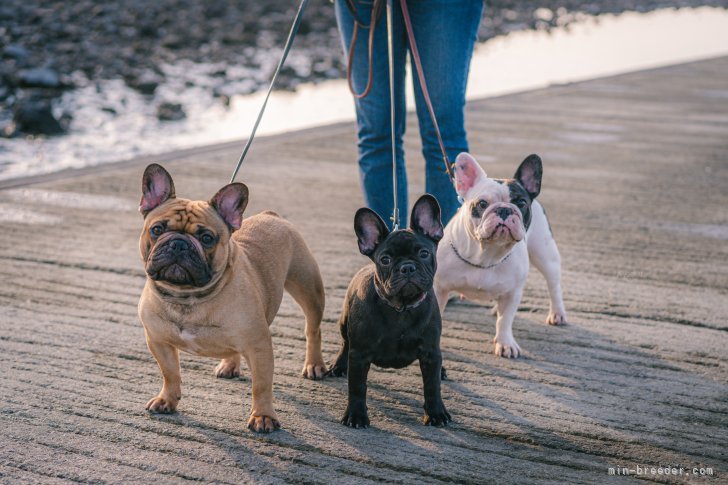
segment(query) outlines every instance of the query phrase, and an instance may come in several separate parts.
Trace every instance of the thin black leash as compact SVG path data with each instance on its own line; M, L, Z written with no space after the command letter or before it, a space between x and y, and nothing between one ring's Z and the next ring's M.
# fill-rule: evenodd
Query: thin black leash
M263 103L259 112L251 133L243 150L240 156L229 183L233 183L253 141L260 123L268 101L278 76L285 62L299 28L303 13L309 1L310 0L301 0L298 10L295 17L285 45L282 56L275 71L271 81Z
M391 216L393 231L399 230L400 217L399 215L398 200L397 173L395 130L395 107L394 90L393 37L393 0L387 0L386 7L388 43L389 88L390 94L390 112L391 134L392 173L393 181L393 196L394 200L392 218Z

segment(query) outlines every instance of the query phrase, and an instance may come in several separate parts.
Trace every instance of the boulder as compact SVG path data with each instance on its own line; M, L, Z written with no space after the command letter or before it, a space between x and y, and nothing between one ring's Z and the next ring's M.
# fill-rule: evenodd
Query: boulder
M52 113L50 101L43 99L29 99L19 101L15 106L13 120L18 130L30 134L55 135L61 134L65 132L59 121Z
M125 78L126 84L130 87L145 95L152 95L163 80L162 77L152 71L148 70L136 75L130 75Z
M3 57L8 58L14 59L20 63L24 63L29 56L29 51L21 45L17 44L9 44L2 50Z
M19 84L23 87L54 88L58 88L62 86L61 80L59 74L51 68L44 67L42 68L34 68L21 71L19 75Z
M158 106L157 111L157 118L161 121L175 121L180 120L186 118L186 114L183 109L182 105L178 103L163 102Z

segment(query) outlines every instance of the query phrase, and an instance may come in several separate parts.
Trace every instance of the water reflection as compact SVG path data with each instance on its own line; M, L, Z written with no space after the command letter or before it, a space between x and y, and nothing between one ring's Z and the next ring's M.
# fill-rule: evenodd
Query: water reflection
M159 88L162 98L175 100L185 106L187 118L181 121L163 123L157 122L155 107L142 95L128 88L120 81L89 83L81 79L74 80L82 87L66 94L59 109L72 105L74 114L71 134L60 138L25 140L0 140L0 179L5 179L121 160L144 154L163 153L177 149L245 138L252 125L264 93L231 97L228 107L212 95L205 81L218 66L181 62L165 68L168 82ZM547 31L521 31L498 37L478 46L474 54L468 92L469 99L499 95L547 86L728 54L728 10L703 7L698 9L659 10L644 14L630 13L589 17L563 28ZM271 134L354 119L353 103L344 81L336 80L313 85L303 85L295 92L274 92L258 134ZM413 100L411 88L408 94L410 108ZM196 80L193 86L186 82L191 76Z

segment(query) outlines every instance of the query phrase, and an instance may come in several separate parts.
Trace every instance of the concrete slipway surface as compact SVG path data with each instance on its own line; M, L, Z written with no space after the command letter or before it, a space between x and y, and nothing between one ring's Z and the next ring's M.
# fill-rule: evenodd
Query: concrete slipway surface
M142 220L137 211L142 170L149 161L161 161L174 176L179 196L207 199L226 183L242 144L208 147L96 169L4 184L0 197L0 476L3 482L369 482L625 482L624 467L650 480L665 481L665 475L645 475L645 467L684 467L683 476L669 476L670 481L728 483L728 107L728 57L473 102L467 107L471 149L492 176L509 177L526 154L538 152L546 164L542 195L563 259L563 283L570 324L559 328L544 325L548 301L543 278L533 270L513 328L525 355L514 361L493 356L494 319L486 306L465 301L450 306L445 313L442 346L451 381L443 384L444 401L456 421L442 430L423 426L421 382L417 365L400 371L372 370L369 380L370 430L351 430L338 423L347 399L345 378L308 382L299 376L304 354L303 316L287 296L272 327L276 357L275 398L284 429L267 436L255 435L244 427L250 404L250 375L231 381L213 378L215 361L183 354L184 397L175 416L149 415L143 406L160 388L158 369L146 347L136 305L145 279L136 246ZM362 204L355 161L354 125L341 124L257 140L240 177L252 189L248 214L273 208L299 226L321 266L328 300L323 329L325 357L332 359L340 344L336 323L348 280L367 260L358 253L352 227L353 212ZM424 190L415 118L411 115L406 146L409 157L411 200Z

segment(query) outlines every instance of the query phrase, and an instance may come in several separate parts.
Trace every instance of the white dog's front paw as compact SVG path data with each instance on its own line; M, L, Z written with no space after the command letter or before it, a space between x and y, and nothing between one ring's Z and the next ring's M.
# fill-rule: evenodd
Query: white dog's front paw
M497 335L494 339L495 348L494 352L496 356L500 356L508 358L515 358L519 357L521 350L519 346L515 340L512 335L506 336L499 336Z
M546 320L546 323L550 325L562 325L567 323L567 319L565 311L550 311Z

